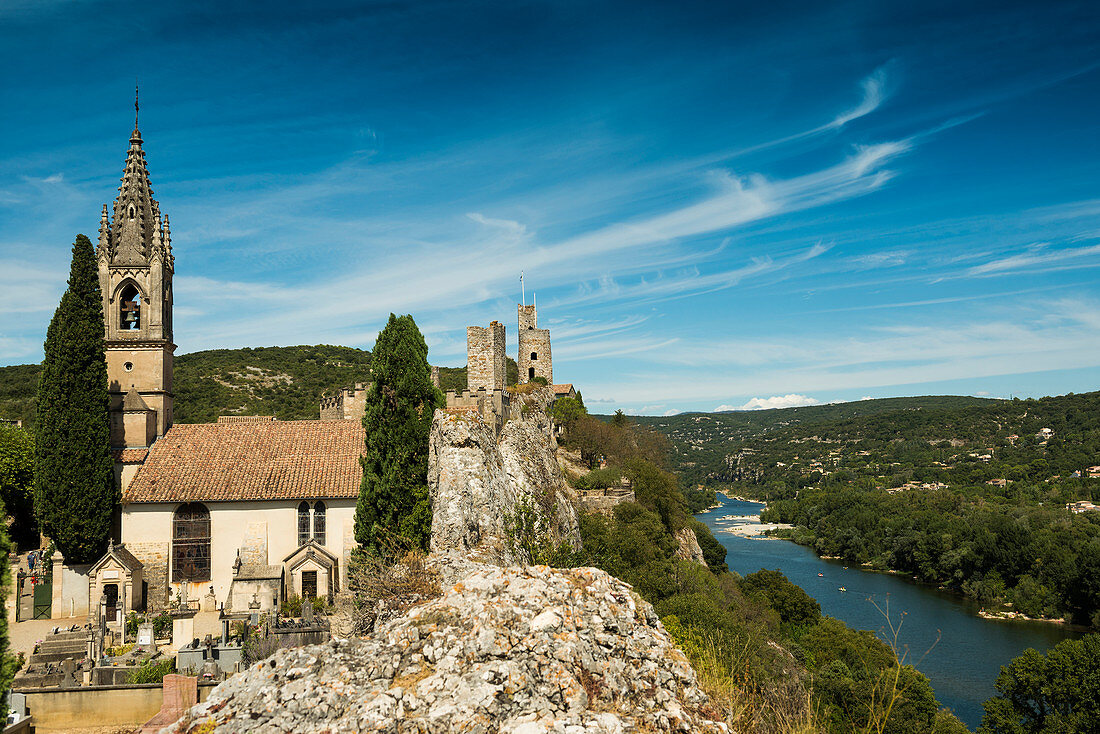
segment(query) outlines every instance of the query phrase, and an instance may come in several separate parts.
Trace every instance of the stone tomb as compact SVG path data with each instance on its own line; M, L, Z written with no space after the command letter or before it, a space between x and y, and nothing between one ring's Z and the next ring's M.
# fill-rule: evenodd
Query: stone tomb
M129 611L144 610L143 585L143 564L121 544L111 542L105 555L88 570L88 583L89 599L95 603L89 604L89 623L98 627L101 610L106 616L106 623L115 627L122 626Z

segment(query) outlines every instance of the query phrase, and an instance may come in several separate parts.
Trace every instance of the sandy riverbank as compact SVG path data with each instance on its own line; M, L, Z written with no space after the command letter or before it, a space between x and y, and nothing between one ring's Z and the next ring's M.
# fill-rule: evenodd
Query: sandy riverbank
M987 611L983 609L978 612L978 616L984 619L1007 621L1013 620L1017 621L1040 622L1051 624L1066 625L1065 619L1043 618L1038 618L1030 617L1020 612L1008 611Z

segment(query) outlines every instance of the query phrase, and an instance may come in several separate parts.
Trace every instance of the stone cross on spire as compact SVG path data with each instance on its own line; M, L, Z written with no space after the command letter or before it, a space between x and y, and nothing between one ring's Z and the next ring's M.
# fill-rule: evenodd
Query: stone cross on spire
M134 105L135 109L135 130L138 130L138 124L139 102L139 88L136 80L135 85L135 101Z

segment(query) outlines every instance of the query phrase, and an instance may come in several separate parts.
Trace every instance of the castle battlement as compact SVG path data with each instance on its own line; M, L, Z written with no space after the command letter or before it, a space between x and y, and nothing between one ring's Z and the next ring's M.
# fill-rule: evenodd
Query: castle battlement
M346 387L339 390L334 396L322 396L319 404L320 420L362 420L365 410L365 393L370 389L371 383L356 383L355 387Z
M493 430L498 435L504 424L510 402L510 393L504 389L498 389L488 390L483 387L475 390L449 391L445 392L446 406L449 411L476 411Z

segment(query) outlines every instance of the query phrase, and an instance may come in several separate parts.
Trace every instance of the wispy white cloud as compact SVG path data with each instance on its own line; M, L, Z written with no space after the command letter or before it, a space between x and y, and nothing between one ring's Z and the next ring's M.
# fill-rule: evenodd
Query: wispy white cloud
M829 123L825 128L838 128L867 115L878 109L887 97L887 75L885 66L877 69L871 74L862 80L861 85L863 93L863 97L858 105L840 114Z
M299 278L292 284L267 283L253 287L206 277L181 281L177 302L197 302L206 293L236 293L241 299L267 303L270 307L188 331L184 324L178 325L182 337L197 347L224 342L242 333L290 344L309 338L337 339L358 328L364 315L377 321L382 313L464 308L516 291L519 267L538 272L541 283L548 288L591 278L601 279L601 286L577 297L577 302L599 302L622 297L607 268L636 272L682 256L678 249L684 239L731 230L748 223L865 194L882 186L892 175L884 165L910 149L906 140L859 147L852 155L832 166L788 179L768 180L761 176L737 177L725 171L714 172L712 192L700 200L650 217L608 225L557 241L536 237L519 221L473 213L463 215L476 229L441 230L416 237L404 247L390 247L363 267L341 267L339 274L326 273L320 282ZM828 248L819 242L797 255L776 259L761 255L740 266L705 274L691 268L669 275L657 274L628 287L632 297L654 300L728 288L750 277L779 270L822 255ZM410 268L410 261L430 263L430 267ZM299 308L308 301L310 309Z
M680 370L663 368L664 380L656 380L656 372L641 371L627 378L588 386L591 394L629 401L633 390L653 400L702 400L727 393L785 395L783 388L797 388L802 395L839 390L854 390L1034 372L1100 367L1100 340L1095 339L1100 323L1100 301L1079 297L1014 305L1011 316L974 316L966 320L955 318L934 323L897 325L835 334L760 341L737 339L722 341L681 339L675 349L652 354L650 361L683 366ZM675 387L666 391L658 389L666 385Z
M1088 247L1055 249L1050 247L1048 243L1041 243L1032 246L1027 252L990 261L970 268L968 274L972 276L995 275L1011 271L1044 269L1055 263L1062 263L1068 260L1078 260L1092 256L1100 255L1100 245L1093 245ZM1100 266L1100 261L1096 261L1092 266Z

